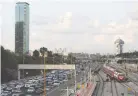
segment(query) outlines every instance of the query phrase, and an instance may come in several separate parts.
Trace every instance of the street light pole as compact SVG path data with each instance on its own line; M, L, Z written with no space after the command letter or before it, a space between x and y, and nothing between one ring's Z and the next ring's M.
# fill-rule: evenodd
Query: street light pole
M45 66L44 71L44 96L46 96L46 65L45 60L46 54L44 54L44 66L45 64L44 68Z
M23 65L24 63L24 51L23 53ZM23 79L24 77L24 68L23 70Z
M76 93L76 67L75 69L75 95Z

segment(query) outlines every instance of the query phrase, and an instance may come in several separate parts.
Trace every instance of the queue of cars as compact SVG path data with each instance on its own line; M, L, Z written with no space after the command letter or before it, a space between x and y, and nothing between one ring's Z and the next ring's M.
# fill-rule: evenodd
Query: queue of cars
M43 75L29 77L24 79L18 80L20 81L15 80L10 82L6 84L2 84L1 87L1 96L26 96L28 94L33 94L30 96L35 96L36 94L40 94L39 95L43 93L44 92L44 81L47 81L45 82L46 84L46 88L45 90L48 91L49 91L54 88L58 86L66 81L68 81L68 74L71 72L67 70L54 70L46 74L46 78L43 77ZM44 80L45 79L47 80Z

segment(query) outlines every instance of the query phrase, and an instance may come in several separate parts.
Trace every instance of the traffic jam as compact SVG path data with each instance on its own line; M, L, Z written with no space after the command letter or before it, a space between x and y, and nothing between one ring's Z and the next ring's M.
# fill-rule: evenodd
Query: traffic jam
M10 82L5 84L1 84L1 96L27 96L25 95L34 96L42 96L40 95L44 93L44 83L45 79L43 75L38 75L40 76L36 76L28 77L24 79L18 80L20 81L14 80ZM47 92L57 87L61 84L66 82L67 81L69 80L67 79L71 79L71 71L69 70L54 70L52 71L47 73L46 76L46 90Z

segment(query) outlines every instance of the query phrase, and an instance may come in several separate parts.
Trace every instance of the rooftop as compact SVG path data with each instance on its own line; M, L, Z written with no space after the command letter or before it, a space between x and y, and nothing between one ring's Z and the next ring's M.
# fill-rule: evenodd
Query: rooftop
M18 2L15 4L25 4L29 5L29 3L25 2Z

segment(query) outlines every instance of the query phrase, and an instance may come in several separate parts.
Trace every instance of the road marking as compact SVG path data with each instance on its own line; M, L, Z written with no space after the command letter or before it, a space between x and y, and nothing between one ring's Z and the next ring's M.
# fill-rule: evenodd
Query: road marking
M59 86L55 88L54 89L47 93L47 95L51 93L59 88Z

